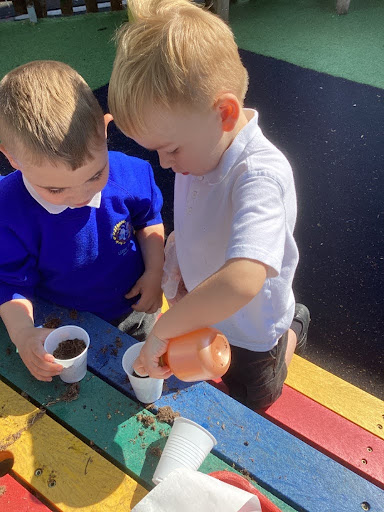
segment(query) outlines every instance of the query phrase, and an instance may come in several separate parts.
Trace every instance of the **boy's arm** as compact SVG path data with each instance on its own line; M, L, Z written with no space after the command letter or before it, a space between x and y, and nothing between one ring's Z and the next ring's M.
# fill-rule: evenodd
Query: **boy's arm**
M229 317L250 302L261 290L267 275L267 266L257 261L243 258L235 258L227 261L220 269L185 296L160 318L153 328L153 334L161 339L168 339L196 329L213 325Z
M0 315L7 329L9 335L13 343L17 346L16 340L19 338L19 333L24 329L34 327L33 306L30 300L21 298L8 301L0 305Z
M33 308L32 304L29 300L25 299L14 299L0 305L0 315L7 329L9 335L12 341L16 346L23 361L33 376L39 380L46 381L51 381L53 375L59 374L63 367L53 362L54 358L51 354L47 354L42 346L51 329L42 329L34 327Z
M203 327L207 327L217 323L229 317L250 302L261 290L267 275L267 266L257 261L243 258L230 259L215 273L186 295L170 309L158 319L151 333L142 349L139 357L135 364L135 370L144 373L148 373L151 377L166 378L171 374L168 367L159 367L159 357L166 352L168 339Z
M139 294L141 294L140 300L131 307L136 311L144 311L148 313L154 313L161 307L162 301L161 279L164 260L164 228L163 224L157 224L142 228L135 233L138 240L144 261L145 271L126 296L127 299L134 297Z
M36 257L38 242L38 236L34 237L36 225L32 222L28 224L28 219L33 219L33 216L21 215L19 210L13 211L9 206L8 196L2 188L1 201L0 228L0 315L8 331L10 338L17 348L20 356L32 375L40 380L51 381L53 376L61 372L62 366L51 362L54 358L46 353L43 348L44 340L51 330L35 328L32 302L25 297L33 297L34 289L40 278L36 262ZM20 197L11 194L12 201L20 202ZM30 240L35 239L35 245Z

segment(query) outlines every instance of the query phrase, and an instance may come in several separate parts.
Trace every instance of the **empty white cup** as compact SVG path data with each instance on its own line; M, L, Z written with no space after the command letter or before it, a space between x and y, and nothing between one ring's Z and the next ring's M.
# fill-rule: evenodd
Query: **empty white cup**
M48 353L52 354L60 343L65 340L78 338L84 341L86 345L86 347L82 353L75 357L70 359L54 359L55 362L63 366L63 369L59 377L66 383L72 383L80 381L86 375L87 367L87 354L90 341L89 335L83 328L72 325L67 325L58 328L51 332L47 337L44 343L44 348Z
M214 446L217 444L215 437L208 431L198 424L188 419L181 417L176 417L153 477L152 480L156 485L162 481L169 474L174 470L181 467L197 470L201 465Z
M131 385L137 398L140 402L148 404L154 402L160 398L162 394L163 385L164 379L159 379L147 377L141 378L133 375L134 370L133 365L140 353L141 349L145 342L138 342L127 349L122 359L122 365L124 370L128 376Z

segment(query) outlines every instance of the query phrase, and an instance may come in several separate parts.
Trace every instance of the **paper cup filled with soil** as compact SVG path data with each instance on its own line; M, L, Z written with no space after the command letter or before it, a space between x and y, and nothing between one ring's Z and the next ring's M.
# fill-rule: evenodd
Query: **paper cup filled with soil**
M148 376L140 376L134 372L133 365L139 355L144 342L140 342L129 347L123 356L122 363L123 368L127 375L137 399L141 402L146 403L150 403L154 402L160 398L162 393L164 379L151 378Z
M66 383L72 383L80 381L85 375L87 370L87 353L90 342L89 334L82 328L77 326L67 325L58 328L51 332L47 337L44 344L44 349L55 357L55 362L63 366L63 370L59 377Z

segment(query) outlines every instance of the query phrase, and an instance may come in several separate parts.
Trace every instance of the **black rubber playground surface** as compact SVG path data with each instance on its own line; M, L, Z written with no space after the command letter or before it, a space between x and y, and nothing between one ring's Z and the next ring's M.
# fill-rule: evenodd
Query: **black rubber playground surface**
M250 86L245 105L260 110L262 130L286 154L294 170L298 199L298 214L296 237L300 252L300 261L294 285L297 300L306 304L310 309L312 317L306 358L333 373L379 397L384 398L384 352L383 348L384 324L383 306L384 300L384 130L384 94L383 90L299 67L279 60L241 51L243 61L250 73ZM150 160L165 198L164 219L168 233L172 228L172 198L173 174L159 167L157 157L125 139L117 130L113 128L110 135L110 148L133 153ZM107 87L95 91L99 99L105 108Z
M250 86L245 105L260 111L261 125L265 133L287 156L294 170L299 204L296 237L300 252L300 261L294 285L297 300L306 304L310 309L312 317L306 358L318 365L380 398L384 398L384 317L383 313L384 283L384 90L300 67L280 60L241 50L241 55L250 75ZM164 195L164 216L167 232L172 230L173 188L173 172L159 169L157 155L144 150L125 138L113 126L110 130L109 145L111 149L130 153L150 160L155 170L156 179ZM106 109L107 85L94 91L100 102ZM4 158L0 157L0 174L5 174L11 170Z

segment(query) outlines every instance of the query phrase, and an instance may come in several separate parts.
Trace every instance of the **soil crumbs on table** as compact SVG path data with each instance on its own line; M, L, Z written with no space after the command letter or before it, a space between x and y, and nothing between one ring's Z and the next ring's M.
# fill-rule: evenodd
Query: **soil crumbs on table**
M45 408L55 404L59 402L64 402L68 403L70 402L78 399L80 392L80 383L78 382L67 384L65 392L59 397L45 404Z
M61 325L62 321L60 318L52 316L48 316L45 320L43 324L43 327L46 328L55 329L59 327Z
M161 422L168 423L166 424L172 425L176 417L180 417L180 413L176 411L172 411L174 410L169 406L164 406L159 408L157 413L156 415L156 419Z

